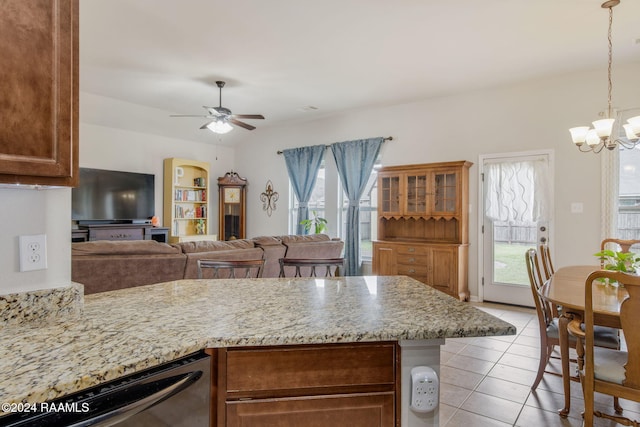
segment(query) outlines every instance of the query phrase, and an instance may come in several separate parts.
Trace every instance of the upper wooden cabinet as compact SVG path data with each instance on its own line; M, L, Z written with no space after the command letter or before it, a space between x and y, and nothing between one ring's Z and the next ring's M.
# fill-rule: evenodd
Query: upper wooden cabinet
M378 176L378 205L379 227L378 236L379 240L398 239L441 241L451 243L468 243L468 170L472 163L465 161L385 167L380 169Z
M78 178L78 0L4 0L0 17L0 51L2 55L2 78L0 82L1 100L0 105L0 183L44 185L49 186L76 186Z
M467 300L469 296L467 279L468 257L468 171L473 163L465 161L384 167L378 172L378 240L373 243L373 273L381 275L407 275L463 300Z

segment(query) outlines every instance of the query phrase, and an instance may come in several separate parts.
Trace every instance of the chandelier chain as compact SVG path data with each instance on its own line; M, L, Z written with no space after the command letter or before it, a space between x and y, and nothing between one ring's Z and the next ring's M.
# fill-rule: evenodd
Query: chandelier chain
M581 152L592 152L597 154L604 149L613 150L617 147L623 147L630 150L640 144L640 116L629 117L626 124L621 124L622 115L626 110L614 112L612 101L612 75L613 53L612 31L613 23L613 8L619 4L621 0L607 0L600 7L609 9L608 32L608 65L607 69L608 81L608 104L605 118L593 122L593 128L586 126L573 127L569 129L573 142ZM621 136L623 129L625 136ZM601 111L600 118L604 115Z

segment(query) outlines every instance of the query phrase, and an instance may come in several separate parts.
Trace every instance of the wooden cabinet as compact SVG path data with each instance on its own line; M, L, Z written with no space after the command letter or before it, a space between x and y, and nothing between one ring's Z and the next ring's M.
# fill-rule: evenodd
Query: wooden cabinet
M376 275L405 275L413 278L464 301L469 299L468 289L466 285L468 281L467 274L468 245L388 242L374 241L373 268Z
M466 161L386 167L379 170L378 177L378 240L373 243L373 273L381 275L407 275L463 300L468 300L468 171L472 163Z
M390 426L399 425L399 350L396 342L338 344L218 349L210 349L214 360L213 407L212 425L223 426L271 425L286 426L368 426Z
M49 186L76 186L78 179L78 0L36 0L32 1L14 0L4 0L0 17L0 51L2 55L2 66L0 114L2 121L0 128L0 183L44 185Z
M122 240L153 240L164 243L168 243L168 228L156 227L146 224L90 224L80 226L79 229L72 230L72 241L77 242L101 240L109 240L113 241Z
M169 228L169 243L194 240L215 240L216 236L210 234L209 185L209 163L177 158L169 158L164 160L164 226Z

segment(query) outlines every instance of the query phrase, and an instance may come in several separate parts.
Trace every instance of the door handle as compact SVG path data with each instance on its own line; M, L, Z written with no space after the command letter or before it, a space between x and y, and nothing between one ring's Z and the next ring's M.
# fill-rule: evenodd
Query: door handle
M152 383L143 384L131 387L131 394L140 394L138 399L126 405L112 408L94 416L72 424L68 424L69 427L104 426L110 426L120 422L176 394L185 389L197 381L202 376L203 372L199 370L171 377L165 378Z

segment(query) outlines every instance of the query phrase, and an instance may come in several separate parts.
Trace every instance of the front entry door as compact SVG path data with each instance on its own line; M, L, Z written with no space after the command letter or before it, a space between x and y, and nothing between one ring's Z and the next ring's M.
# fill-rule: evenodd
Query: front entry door
M541 242L549 242L550 236L552 201L551 152L543 152L534 154L487 157L481 158L482 199L483 203L482 240L482 300L534 307L525 261L525 252L530 248L537 248Z

